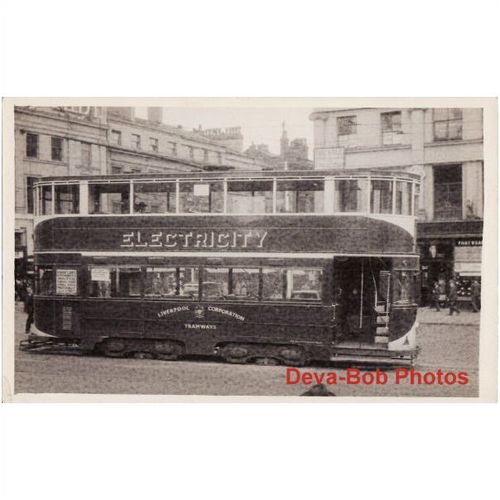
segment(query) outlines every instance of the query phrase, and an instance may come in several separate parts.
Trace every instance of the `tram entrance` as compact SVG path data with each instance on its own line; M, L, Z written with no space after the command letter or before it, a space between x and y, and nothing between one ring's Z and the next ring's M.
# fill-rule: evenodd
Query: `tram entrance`
M337 317L339 322L342 340L353 340L365 343L374 343L377 327L377 316L386 311L388 307L390 280L390 260L386 259L366 257L334 257L334 285L336 292L339 313Z

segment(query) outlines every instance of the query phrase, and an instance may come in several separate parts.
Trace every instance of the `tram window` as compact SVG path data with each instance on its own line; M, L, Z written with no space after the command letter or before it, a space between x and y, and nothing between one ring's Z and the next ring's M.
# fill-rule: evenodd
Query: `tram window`
M181 182L179 185L179 201L181 213L222 213L224 208L223 197L224 199L223 186L222 180L214 182L208 182L204 183L200 182Z
M393 274L394 278L393 285L393 303L398 304L415 304L416 292L417 273L410 271L394 271Z
M397 181L396 184L396 214L410 215L411 205L411 184L407 182Z
M322 280L322 269L313 269L301 268L299 269L287 269L286 274L287 278L286 295L287 300L309 301L320 300L321 298Z
M323 204L324 182L320 181L305 180L301 181L277 181L277 195L276 208L278 213L304 213L323 212Z
M55 214L75 214L79 213L79 185L75 184L70 185L55 185Z
M231 298L242 300L257 300L259 295L259 269L255 268L233 268L231 271L231 277L229 294Z
M229 268L203 268L202 294L202 298L206 300L209 299L218 299L226 297L229 292Z
M167 297L176 295L177 285L177 275L176 268L156 267L147 267L146 271L145 288L145 296L152 297Z
M106 266L89 266L90 274L90 278L88 282L88 297L109 298L116 295L116 286L114 294L112 291L112 283L116 284L116 273L114 269Z
M39 295L54 295L54 271L53 266L39 266L38 271L38 279L37 281L38 285L38 289L37 291Z
M89 214L96 214L129 213L130 211L129 201L130 197L130 184L89 184Z
M367 212L367 199L368 179L347 179L345 180L335 180L335 212Z
M262 300L284 300L285 296L284 271L282 268L262 268Z
M199 295L199 267L182 267L178 269L179 283L178 287L179 287L178 297L184 298L197 299Z
M392 213L392 194L393 182L388 180L371 180L371 213L384 213L388 214Z
M91 297L105 298L116 297L140 297L141 293L141 269L136 267L93 266L90 266L90 277L88 289L88 295Z
M134 213L176 213L176 184L173 182L167 182L165 183L134 183Z
M117 296L124 297L140 297L141 293L141 282L142 280L141 269L136 267L124 268L121 267L116 269L117 275Z
M260 213L273 213L273 181L258 181L228 181L227 186L227 209L228 213L239 213L243 214Z
M39 189L40 197L40 206L41 210L40 211L42 215L48 215L52 214L52 185L44 185Z

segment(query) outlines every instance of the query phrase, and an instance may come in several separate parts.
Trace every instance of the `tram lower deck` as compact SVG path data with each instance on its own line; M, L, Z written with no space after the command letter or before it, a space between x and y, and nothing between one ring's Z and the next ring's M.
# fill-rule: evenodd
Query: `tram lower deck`
M195 258L176 258L163 261L140 258L96 258L62 255L57 258L45 256L37 260L38 285L35 300L35 333L52 336L77 343L87 350L114 357L132 356L172 360L187 356L218 356L234 364L251 362L299 366L315 361L359 361L403 364L412 360L416 354L416 306L413 299L415 272L408 267L413 258L335 257L331 259Z

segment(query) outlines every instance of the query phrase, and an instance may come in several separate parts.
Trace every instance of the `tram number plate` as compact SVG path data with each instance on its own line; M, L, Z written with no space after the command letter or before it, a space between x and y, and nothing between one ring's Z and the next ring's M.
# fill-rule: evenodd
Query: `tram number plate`
M71 330L72 328L72 307L68 306L64 306L62 309L62 330Z

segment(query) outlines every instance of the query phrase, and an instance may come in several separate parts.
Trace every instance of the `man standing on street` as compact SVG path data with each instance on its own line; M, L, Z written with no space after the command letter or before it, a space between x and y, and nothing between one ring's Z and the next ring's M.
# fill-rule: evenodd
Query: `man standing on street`
M449 314L450 316L455 312L460 315L460 311L457 307L457 289L455 281L452 278L449 283L449 292L448 296L449 310Z
M33 302L33 291L30 285L28 285L25 292L25 303L26 311L28 315L26 322L25 329L25 333L28 334L30 333L30 328L33 322L34 309Z
M433 288L431 293L432 299L432 306L436 308L435 309L438 313L440 310L440 304L439 300L440 296L440 287L438 281L434 282Z
M471 298L472 308L474 312L479 312L481 307L481 290L479 282L475 279L474 279L471 285Z

